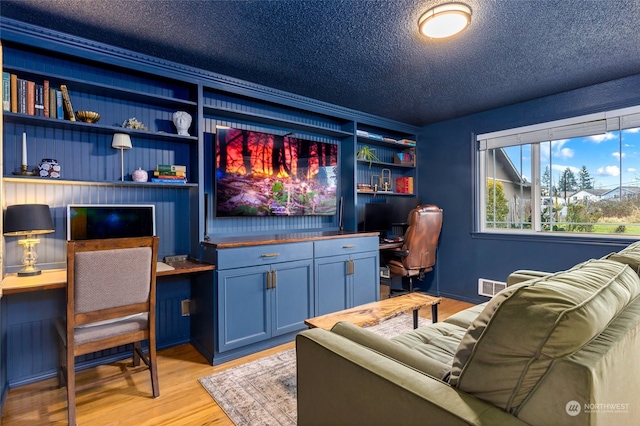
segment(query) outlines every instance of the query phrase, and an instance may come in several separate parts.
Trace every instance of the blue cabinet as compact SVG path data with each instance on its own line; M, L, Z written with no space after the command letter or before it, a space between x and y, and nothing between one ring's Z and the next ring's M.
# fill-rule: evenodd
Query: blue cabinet
M313 279L312 242L265 246L258 246L217 250L218 270L216 274L217 304L217 351L224 352L304 329L304 320L313 316Z
M357 238L315 241L314 277L315 287L315 316L321 315L379 300L379 258L378 239L374 237L362 237Z

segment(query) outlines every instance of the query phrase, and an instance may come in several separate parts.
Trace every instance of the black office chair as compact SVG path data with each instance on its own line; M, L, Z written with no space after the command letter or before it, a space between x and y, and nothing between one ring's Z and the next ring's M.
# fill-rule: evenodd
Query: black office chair
M442 225L442 209L433 204L423 204L411 210L408 216L408 226L404 235L404 244L399 250L390 250L387 265L391 277L398 276L409 278L409 292L415 291L413 284L413 277L421 281L427 272L432 271L436 258L436 251Z

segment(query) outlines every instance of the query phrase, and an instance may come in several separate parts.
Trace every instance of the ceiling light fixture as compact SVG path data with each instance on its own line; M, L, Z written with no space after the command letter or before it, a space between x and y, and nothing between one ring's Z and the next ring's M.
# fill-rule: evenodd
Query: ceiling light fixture
M459 3L449 3L434 7L423 14L419 20L419 29L422 34L431 38L444 38L452 36L464 30L471 23L471 9L466 5Z

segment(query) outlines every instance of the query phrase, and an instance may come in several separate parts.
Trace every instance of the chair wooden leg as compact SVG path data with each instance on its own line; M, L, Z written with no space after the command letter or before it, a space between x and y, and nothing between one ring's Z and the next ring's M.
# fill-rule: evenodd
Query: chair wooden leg
M72 349L67 348L65 356L66 356L66 379L67 395L68 417L68 426L76 426L76 409L75 386L75 358Z
M152 391L154 399L160 395L159 388L156 351L156 344L155 339L151 338L149 344L149 353L148 364L149 368L152 387Z
M59 354L58 377L58 387L62 387L66 386L66 349L61 338L59 344Z
M141 342L135 342L133 345L133 358L132 356L133 362L133 366L136 367L140 365L140 360Z

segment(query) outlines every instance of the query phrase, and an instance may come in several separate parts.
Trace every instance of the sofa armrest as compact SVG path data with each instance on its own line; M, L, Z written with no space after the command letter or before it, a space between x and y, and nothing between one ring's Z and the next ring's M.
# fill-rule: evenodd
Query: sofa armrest
M298 425L418 425L431 424L444 425L526 425L518 419L496 407L458 390L443 382L359 345L340 335L321 329L311 329L298 334L296 338Z
M552 273L540 271L528 270L516 270L508 276L506 285L509 286L516 284L533 279L540 278L552 275Z

